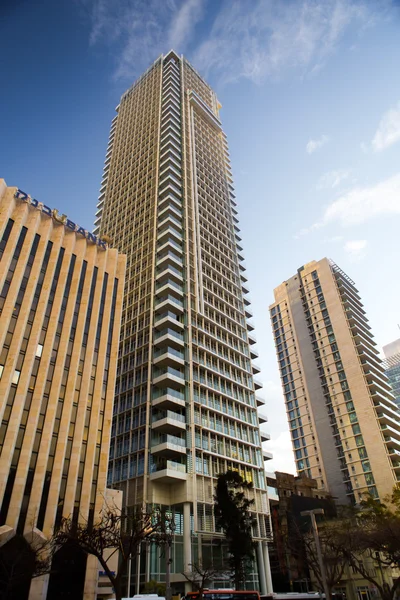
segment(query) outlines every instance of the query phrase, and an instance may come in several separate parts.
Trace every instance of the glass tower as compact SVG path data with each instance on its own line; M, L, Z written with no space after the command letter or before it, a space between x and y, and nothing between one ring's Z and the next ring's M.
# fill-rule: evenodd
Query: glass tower
M172 52L159 58L123 95L112 123L98 205L94 233L111 238L113 245L128 256L108 479L108 484L124 491L124 504L129 507L142 503L167 506L175 516L176 529L172 553L172 580L175 593L184 591L184 577L180 574L193 562L216 562L221 556L220 533L216 532L213 514L213 494L217 475L229 469L238 471L245 480L253 482L254 537L257 543L257 564L247 585L265 590L270 585L267 543L270 525L264 462L269 453L263 452L257 407L264 403L256 394L262 385L252 376L259 371L252 361L257 355L251 330L249 302L226 137L222 129L217 98L212 89L184 58ZM165 579L165 559L148 547L132 571L136 591L140 582Z

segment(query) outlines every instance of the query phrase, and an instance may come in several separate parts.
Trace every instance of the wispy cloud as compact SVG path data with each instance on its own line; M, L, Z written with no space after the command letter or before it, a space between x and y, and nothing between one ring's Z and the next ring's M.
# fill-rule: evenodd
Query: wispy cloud
M169 48L179 49L183 49L194 25L199 21L203 13L204 4L203 0L186 0L181 6L175 15L171 23L169 31Z
M335 222L344 227L352 225L359 225L369 220L385 216L400 215L400 173L399 173L373 186L367 187L355 187L337 199L327 206L320 221L315 223L308 228L302 230L297 234L297 238Z
M117 64L116 78L131 78L137 75L161 53L173 47L178 52L186 51L198 70L207 76L212 73L219 82L224 83L245 77L258 84L267 78L281 78L289 71L295 71L297 76L314 75L322 69L330 55L334 53L340 41L351 25L356 36L364 29L385 16L390 9L392 0L297 0L292 2L272 0L253 0L246 2L238 0L139 0L77 0L91 13L92 27L90 39L92 44L104 43L110 45ZM195 27L203 18L208 20L200 38L196 34ZM212 6L213 10L205 11Z
M375 152L379 152L400 141L400 101L396 106L387 111L382 117L377 130L372 140L372 147Z
M183 52L192 36L194 28L202 17L205 0L79 0L90 13L91 22L90 45L104 43L111 47L116 62L115 79L133 79L152 63L159 54L164 53L172 48L178 52Z
M346 242L344 248L345 252L354 260L359 260L365 256L365 250L367 246L367 240L350 240Z
M317 190L335 189L344 181L348 179L351 174L351 169L339 169L337 170L333 170L323 174L317 182L316 187Z
M306 146L306 150L308 154L311 154L318 150L325 145L329 141L329 137L325 135L323 135L319 138L314 140L315 139L310 139L307 144Z
M237 80L244 77L258 83L269 77L281 79L289 70L295 70L297 75L313 75L322 69L330 55L334 53L339 42L350 26L354 25L357 33L385 13L388 4L386 0L373 2L366 0L297 0L293 2L270 0L254 0L247 2L237 0L221 1L221 9L214 22L209 35L200 45L193 58L197 68L206 73L211 72L217 74L222 82Z

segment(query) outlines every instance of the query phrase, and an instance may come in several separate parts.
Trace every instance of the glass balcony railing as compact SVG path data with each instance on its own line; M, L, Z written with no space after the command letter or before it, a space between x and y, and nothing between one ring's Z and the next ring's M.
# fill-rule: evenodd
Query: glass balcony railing
M179 291L183 293L183 286L170 279L168 279L164 281L156 284L155 289L158 290L162 288L166 285L169 285L173 287Z
M171 354L183 360L184 360L184 352L179 351L171 347L165 347L167 348L157 349L154 353L154 357L156 358L163 355L167 353Z
M164 302L168 300L174 303L183 308L185 306L184 305L183 301L180 300L169 294L167 295L156 299L155 306L157 306Z
M154 414L153 413L152 420L153 423L165 418L169 418L184 424L186 423L186 418L185 416L175 412L173 411L168 410L164 411L160 411Z
M151 471L152 472L156 472L161 471L167 469L169 469L183 473L186 473L186 465L175 461L170 460L166 460L166 461L159 462L155 464L153 464Z
M183 277L183 275L182 271L177 268L173 265L169 265L161 269L157 269L156 277L168 269L170 270L177 275L181 277Z
M156 378L163 375L167 374L184 379L184 374L183 372L172 367L168 366L169 367L160 368L156 368L154 371L154 377Z
M163 396L169 395L174 397L180 400L185 400L185 396L184 393L169 387L158 390L154 389L152 397L153 399L157 399Z
M169 434L161 434L152 438L152 447L153 447L160 444L167 443L182 447L186 447L186 440L183 438Z
M161 331L157 332L155 332L154 338L155 340L166 335L170 335L177 339L181 341L184 341L184 337L182 333L177 332L172 329L168 328L166 328Z
M176 321L177 321L183 324L178 317L181 317L175 313L171 311L166 311L160 314L156 314L155 319L155 323L156 323L161 320L169 317Z

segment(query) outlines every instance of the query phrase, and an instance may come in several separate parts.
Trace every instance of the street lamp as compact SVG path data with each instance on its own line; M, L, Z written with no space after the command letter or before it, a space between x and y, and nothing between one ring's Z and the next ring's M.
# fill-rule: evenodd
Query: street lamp
M315 515L323 515L325 511L321 508L311 509L313 510L302 511L300 514L302 517L309 516L311 520L312 529L315 543L320 570L322 582L325 594L326 600L330 600L330 594L327 583L325 569L323 562L321 549L318 529L315 517Z

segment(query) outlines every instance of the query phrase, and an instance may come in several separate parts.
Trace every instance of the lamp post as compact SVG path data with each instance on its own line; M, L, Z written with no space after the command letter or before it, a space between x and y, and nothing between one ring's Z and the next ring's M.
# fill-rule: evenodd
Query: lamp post
M309 516L311 520L312 529L315 543L322 582L326 599L326 600L330 600L330 594L327 583L325 569L323 562L321 549L318 529L315 517L316 514L323 515L324 511L322 508L312 509L312 510L303 511L299 514L302 516Z

